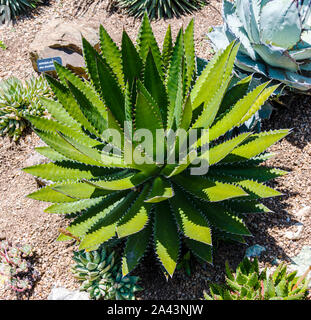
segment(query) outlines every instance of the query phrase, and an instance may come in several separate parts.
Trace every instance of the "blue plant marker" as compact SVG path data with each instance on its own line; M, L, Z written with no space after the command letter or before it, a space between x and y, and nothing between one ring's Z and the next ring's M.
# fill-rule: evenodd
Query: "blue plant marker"
M39 72L53 71L55 70L54 61L61 65L62 65L62 61L61 57L55 57L51 58L41 59L37 60L37 67Z

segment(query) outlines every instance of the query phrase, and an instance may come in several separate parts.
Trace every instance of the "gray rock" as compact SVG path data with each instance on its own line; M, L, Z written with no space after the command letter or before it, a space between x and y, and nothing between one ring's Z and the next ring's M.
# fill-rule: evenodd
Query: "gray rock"
M34 70L38 72L37 63L37 59L42 59L56 57L61 57L63 66L65 66L80 76L86 78L85 65L82 53L82 35L99 51L99 37L97 32L95 29L73 22L66 22L58 18L53 20L42 28L40 32L38 32L34 40L30 45L30 57ZM57 74L53 71L47 73L53 76Z
M25 160L24 167L32 166L41 164L48 163L49 161L47 158L42 155L38 153L35 153L31 155Z
M34 153L36 154L32 154L29 158L28 157L24 163L24 168L26 167L33 166L50 162L49 159L38 153ZM39 187L42 187L47 185L51 183L50 181L37 177L35 177L35 179Z
M288 266L289 270L293 271L297 270L297 275L300 276L304 274L311 266L311 247L309 246L304 246L299 254L291 259L292 263ZM311 280L311 273L310 271L307 278ZM311 289L311 282L310 280L309 286Z
M285 234L286 237L291 240L297 240L301 239L304 229L304 224L302 223L297 223L294 225L298 228L296 228L296 232L289 231L288 230Z
M47 299L50 300L90 300L89 294L86 292L81 292L78 290L72 291L62 287L54 287L51 291Z
M245 256L249 258L252 257L258 257L260 256L262 252L266 251L266 248L257 244L248 248L247 249L245 255Z
M311 207L309 206L305 206L299 210L296 214L296 216L302 220L304 220L306 217L311 216Z
M39 147L46 147L47 145L45 142L40 139L36 144L35 146L36 148Z

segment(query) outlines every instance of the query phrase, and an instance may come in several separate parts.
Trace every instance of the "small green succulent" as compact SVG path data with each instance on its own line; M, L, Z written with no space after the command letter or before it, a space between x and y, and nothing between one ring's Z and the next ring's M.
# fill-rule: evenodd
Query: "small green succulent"
M102 248L90 252L80 251L74 253L74 260L77 264L72 267L72 271L75 277L82 282L80 290L89 292L91 298L98 300L102 298L106 300L135 300L135 292L141 290L137 283L139 279L138 277L128 275L123 277L121 267L120 258L115 258L115 252L102 245Z
M126 8L127 13L137 18L139 17L143 17L144 13L147 12L150 19L159 19L166 18L179 17L185 14L190 14L194 11L202 7L207 3L203 0L116 0L120 8Z
M0 40L0 49L5 50L7 49L7 47L4 42Z
M35 282L39 276L38 272L34 270L32 265L30 261L33 255L33 251L30 245L26 245L22 246L18 244L14 245L8 241L4 240L0 242L0 285L6 285L13 290L18 293L23 293L31 290Z
M43 96L48 97L52 97L52 93L47 83L43 77L32 78L30 81L26 81L24 85L19 79L13 77L0 82L0 135L7 135L14 138L12 140L17 141L20 137L25 129L30 125L26 118L28 115L41 116L45 113L45 106L41 103L39 98Z
M281 263L272 274L269 275L267 268L260 272L257 257L252 261L245 257L243 261L238 265L235 275L226 262L226 287L215 284L210 284L210 295L204 292L205 299L210 300L302 300L308 295L308 285L309 281L306 278L307 272L301 277L296 277L297 271L291 273L287 273L287 267L285 264Z

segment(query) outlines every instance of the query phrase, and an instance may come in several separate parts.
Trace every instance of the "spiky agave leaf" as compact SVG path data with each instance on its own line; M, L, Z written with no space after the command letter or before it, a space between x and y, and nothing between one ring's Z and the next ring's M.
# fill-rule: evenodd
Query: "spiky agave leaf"
M159 19L166 18L179 17L185 14L190 14L194 11L204 6L207 3L203 0L160 0L156 1L152 0L116 0L120 8L124 8L128 14L133 16L137 18L142 17L146 11L150 19Z
M102 53L98 54L84 38L84 55L91 83L84 82L60 65L55 66L62 83L47 77L59 101L47 104L53 120L33 121L37 133L49 146L38 151L51 159L52 163L35 166L23 169L33 175L50 180L54 183L29 195L30 198L54 203L45 211L53 213L82 213L67 228L68 234L81 239L80 248L91 250L115 236L127 239L122 260L122 271L124 276L136 268L151 242L159 260L171 277L177 265L182 240L194 254L207 262L212 262L212 233L225 234L227 238L244 242L243 237L251 234L242 220L243 214L270 211L256 201L261 198L276 196L280 194L263 183L284 174L283 171L265 167L261 165L270 155L264 153L267 148L288 134L288 130L277 130L259 134L245 133L228 140L224 137L228 131L240 126L257 112L276 87L268 87L264 84L249 92L236 90L234 98L227 94L238 45L234 42L216 55L199 76L194 58L193 35L193 21L185 30L181 29L174 44L168 31L163 52L158 48L146 14L139 33L136 47L124 30L121 49L116 46L101 26ZM173 137L171 149L143 146L131 138L139 129L149 129L152 144L155 132L163 128L167 132L183 128L187 135ZM105 128L125 135L119 140L109 140L102 134ZM210 170L193 176L192 171L199 168L195 161L209 162ZM143 164L131 160L137 150L146 158ZM186 143L181 161L169 161ZM187 145L187 136L191 137L198 128L200 133ZM112 154L105 150L108 145L118 152ZM70 239L68 235L62 234L58 240Z

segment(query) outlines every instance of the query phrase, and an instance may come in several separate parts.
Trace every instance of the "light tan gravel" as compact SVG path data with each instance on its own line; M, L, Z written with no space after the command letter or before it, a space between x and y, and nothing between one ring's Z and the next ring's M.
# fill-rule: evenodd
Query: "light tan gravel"
M48 205L25 197L29 193L37 190L37 185L33 177L21 171L25 161L34 150L34 146L40 141L34 134L29 135L17 145L13 144L7 139L0 138L0 235L13 242L19 242L32 245L35 250L37 260L35 264L35 268L41 275L41 280L35 288L32 299L45 299L54 284L58 282L69 289L77 287L77 285L69 270L68 266L72 263L71 259L73 247L71 242L64 243L55 241L58 235L58 228L62 227L66 227L67 222L61 217L57 215L49 215L44 213L43 210ZM0 291L0 298L7 299L16 299L15 294L10 290Z
M50 0L50 6L42 6L35 10L31 17L26 17L19 20L13 27L3 28L0 29L0 38L8 48L7 50L0 50L0 80L12 76L16 76L23 79L28 78L34 73L28 55L29 46L38 31L53 18L61 18L67 21L88 22L89 26L94 27L97 31L101 23L104 26L114 40L120 42L123 28L126 30L133 40L136 39L137 32L141 22L118 12L110 13L105 9L109 0L103 0L100 8L95 14L87 13L84 16L76 18L75 12L73 8L77 1L71 0L59 0L61 1ZM221 23L221 16L219 12L222 3L218 0L212 0L208 6L197 12L192 16L186 16L182 18L157 21L152 23L154 32L158 41L162 44L168 24L172 24L172 30L173 36L176 36L178 30L182 25L186 27L192 17L195 19L195 44L198 56L205 58L208 57L210 48L204 39L206 33L211 25L216 25Z

